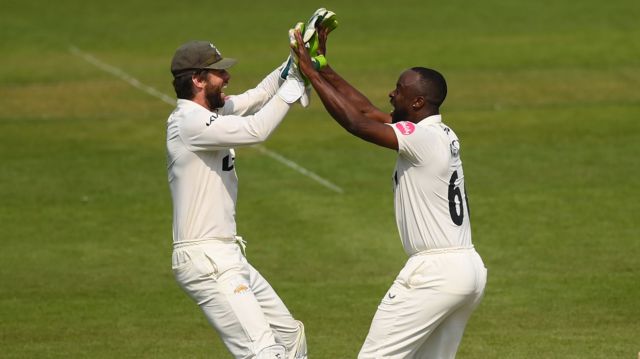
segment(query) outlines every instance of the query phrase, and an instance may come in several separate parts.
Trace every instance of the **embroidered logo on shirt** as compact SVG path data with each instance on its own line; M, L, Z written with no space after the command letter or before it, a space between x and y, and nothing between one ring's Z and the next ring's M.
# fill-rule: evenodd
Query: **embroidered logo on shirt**
M217 119L218 115L217 113L213 113L210 117L208 122L204 124L206 124L206 126L210 126L210 124L214 122Z
M228 155L223 158L222 170L225 171L230 171L234 169L234 163L235 157L230 157L232 156Z
M413 133L415 129L415 125L411 122L403 121L404 122L399 122L395 124L396 128L404 135L409 135Z

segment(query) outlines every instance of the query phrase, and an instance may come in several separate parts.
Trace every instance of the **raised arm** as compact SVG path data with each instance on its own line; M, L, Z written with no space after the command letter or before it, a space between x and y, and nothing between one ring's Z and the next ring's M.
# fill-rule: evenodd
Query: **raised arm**
M353 105L362 111L363 114L370 119L383 123L391 123L391 116L375 107L363 94L345 80L328 65L320 70L320 75L328 82L343 96L347 97L352 101ZM318 53L326 56L326 44L330 30L325 27L320 27L317 29L319 42Z
M368 98L345 80L328 65L318 72L326 82L330 83L343 97L349 98L354 107L358 108L364 116L372 120L382 123L391 123L391 118L390 114L383 112L372 104Z
M397 138L393 129L384 123L391 123L390 115L385 115L389 118L382 121L381 111L373 106L367 98L349 84L332 70L328 71L328 77L336 82L336 86L314 69L309 55L304 47L300 31L295 32L296 43L292 48L298 57L300 69L309 80L329 113L336 121L350 133L367 141L388 148L398 150Z
M283 65L281 65L264 78L255 88L248 90L241 94L229 96L226 100L224 106L217 111L223 115L233 115L246 116L254 114L260 110L274 95L282 83L282 80L279 75Z

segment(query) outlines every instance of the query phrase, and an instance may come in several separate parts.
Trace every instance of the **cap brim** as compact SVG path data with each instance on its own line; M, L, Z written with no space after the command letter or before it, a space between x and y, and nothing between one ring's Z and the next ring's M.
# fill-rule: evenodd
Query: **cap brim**
M211 69L216 69L220 70L227 69L236 64L238 60L231 58L223 58L223 59L210 65L204 68Z

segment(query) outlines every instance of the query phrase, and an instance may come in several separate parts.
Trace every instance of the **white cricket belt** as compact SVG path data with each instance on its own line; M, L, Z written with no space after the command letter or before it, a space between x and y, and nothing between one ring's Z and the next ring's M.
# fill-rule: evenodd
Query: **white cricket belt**
M411 257L417 256L428 255L433 255L449 253L464 252L470 251L474 250L474 245L469 245L471 246L452 247L431 249L425 250L412 254Z
M176 241L173 244L173 248L176 249L196 245L201 245L214 242L221 242L234 243L238 245L241 249L244 255L246 251L246 241L240 236L237 235L232 237L215 237L199 239L188 240Z

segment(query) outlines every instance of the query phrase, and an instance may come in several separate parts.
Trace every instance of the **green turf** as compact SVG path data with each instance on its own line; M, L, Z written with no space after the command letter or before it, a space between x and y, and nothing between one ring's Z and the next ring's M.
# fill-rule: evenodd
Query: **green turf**
M253 85L287 56L286 30L298 20L305 20L319 5L337 12L341 26L330 37L328 61L385 111L390 109L386 97L404 68L419 65L440 69L448 79L450 92L442 113L461 139L471 208L474 242L490 270L485 299L471 319L459 351L458 358L635 358L640 349L640 245L635 216L639 213L640 139L640 5L634 0L434 2L330 1L313 5L291 0L275 2L120 1L100 2L69 0L46 2L5 0L0 16L0 153L3 159L0 180L0 357L7 358L224 358L230 357L199 311L174 282L170 270L171 205L165 170L165 120L172 107L103 71L69 51L73 45L171 96L169 61L176 46L188 39L212 39L225 55L239 58L227 93L237 93ZM395 154L353 138L331 121L315 96L310 109L295 108L265 146L344 188L339 195L253 149L239 149L236 166L240 180L237 228L249 242L248 254L252 263L268 278L297 318L305 321L311 358L355 358L380 299L405 261L393 218L391 185Z

